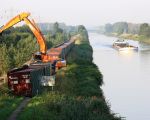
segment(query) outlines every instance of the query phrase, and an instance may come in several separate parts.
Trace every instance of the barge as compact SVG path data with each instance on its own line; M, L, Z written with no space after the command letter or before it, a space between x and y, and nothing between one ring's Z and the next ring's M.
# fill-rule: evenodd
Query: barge
M132 45L131 45L127 42L123 40L118 40L113 43L113 48L114 48L119 51L133 50L137 51L138 49L138 47L136 47Z

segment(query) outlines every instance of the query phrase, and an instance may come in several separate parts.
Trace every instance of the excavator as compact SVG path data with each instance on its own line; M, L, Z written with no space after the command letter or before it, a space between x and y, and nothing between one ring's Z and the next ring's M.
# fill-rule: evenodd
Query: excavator
M52 58L54 57L48 54L47 53L47 48L45 39L37 25L35 23L33 19L32 21L28 18L30 15L30 13L24 12L18 15L13 18L8 22L0 28L0 33L1 33L7 29L8 29L13 26L22 21L24 21L26 24L31 30L35 36L40 48L40 52L37 52L37 53L33 55L33 57L35 61L38 60L42 62L50 62L56 66L56 67L60 68L64 66L64 64L63 66L65 60L62 60L62 59L58 57L59 58L55 58L55 60Z

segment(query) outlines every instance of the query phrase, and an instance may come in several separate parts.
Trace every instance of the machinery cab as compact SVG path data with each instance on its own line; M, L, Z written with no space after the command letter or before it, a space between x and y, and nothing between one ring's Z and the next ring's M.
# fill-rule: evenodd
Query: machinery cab
M36 62L41 62L42 60L42 56L41 52L37 52L33 54L33 61Z
M55 58L51 60L52 68L55 73L56 69L59 69L63 67L66 67L66 60L65 60L61 58L57 58L53 56L50 56ZM42 62L42 56L41 52L37 52L33 54L33 61L36 62Z

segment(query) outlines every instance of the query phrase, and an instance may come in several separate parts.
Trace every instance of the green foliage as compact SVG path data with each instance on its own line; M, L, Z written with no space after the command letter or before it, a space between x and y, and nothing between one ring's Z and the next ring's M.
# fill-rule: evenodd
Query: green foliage
M1 91L2 86L1 85L0 92L0 119L5 120L7 120L9 115L14 111L23 99L22 97L16 97L9 94L7 94L8 92L8 90L5 84L3 87L4 90L5 88L5 93L3 89L3 91Z
M127 33L128 29L128 24L125 22L118 22L114 24L113 25L113 32L120 34L119 35L123 33Z
M143 23L142 25L141 23L140 30L139 34L142 35L147 36L145 37L150 37L150 27L147 23Z
M88 43L89 45L88 33L86 29L83 25L79 25L78 28L77 34L81 35L80 36L79 40L77 40L81 43L79 44L84 43Z
M53 45L53 41L56 40L52 37L50 36L52 36L51 33L48 32L45 36L47 47L49 50Z
M0 54L1 52L0 57L0 75L5 74L5 72L9 69L10 63L11 58L8 56L8 50L6 46L7 45L2 45L4 44L0 45ZM5 71L4 72L4 70L5 70Z
M32 120L121 120L121 118L117 118L110 114L110 110L109 107L104 100L104 99L97 97L74 97L68 96L54 92L50 92L40 96L34 97L30 102L23 112L18 118L18 120L27 120L25 119Z
M118 22L111 25L112 24L106 24L105 27L105 32L102 32L105 34L119 37L125 39L131 39L136 40L147 43L149 44L150 42L150 25L148 23L138 24L129 23L123 22Z
M128 23L128 33L131 34L139 34L140 28L140 24L138 24Z
M78 41L80 41L80 44L75 44L71 52L68 56L67 58L68 64L69 65L65 71L61 71L61 69L59 74L62 72L66 73L64 78L63 76L59 77L63 79L59 80L58 79L60 85L58 87L61 92L68 94L79 96L94 96L94 95L98 96L102 96L102 93L100 89L99 90L99 85L102 85L103 81L102 80L102 76L97 67L93 62L92 64L93 58L92 56L93 52L92 48L89 44L87 33L86 29L82 26L79 26L78 33L80 33L80 38L79 36ZM71 78L71 82L70 80Z
M42 33L47 34L49 32L54 32L55 30L54 31L55 26L54 28L55 24L57 29L59 26L59 29L63 30L64 33L64 30L67 34L70 33L76 32L77 31L76 27L77 28L76 26L68 26L64 23L60 23L57 22L53 23L38 23L39 28L42 30Z
M107 33L111 33L113 29L113 26L110 24L106 24L105 27L105 32Z
M44 36L46 36L46 40L48 49L55 46L60 44L70 39L71 36L70 33L66 33L63 29L59 28L59 24L56 22L53 26L53 31L51 32L46 32L48 33Z
M32 53L36 52L37 50L38 52L38 46L35 39L31 36L30 36L27 38L19 41L16 47L17 51L15 51L14 56L15 66L18 67L22 65L24 63L28 61L26 60L30 60L32 55Z
M80 64L73 64L73 63L67 67L67 70L63 71L59 71L61 72L57 74L61 75L58 78L59 83L58 83L57 87L60 92L63 93L70 95L81 96L102 96L102 92L99 86L101 86L103 82L102 80L102 76L95 65L96 64L94 64L87 62L88 63ZM61 76L62 73L65 73L65 77Z
M29 33L24 33L26 32L24 27L23 25L23 30L21 30L21 27L17 28L13 29L10 34L3 34L0 38L1 43L0 46L0 55L1 53L0 60L1 60L0 73L2 74L6 73L9 69L20 66L31 58L33 52L36 52L38 50L38 46L35 39L34 39L33 35ZM14 30L16 29L16 31ZM22 32L19 32L20 31Z
M124 22L117 22L113 24L111 24L109 23L105 25L105 31L104 29L105 33L104 31L105 34L117 33L119 35L124 33L133 34L138 34L140 29L140 24L135 24Z
M1 107L0 111L0 115L3 120L7 120L8 116L16 109L18 105L22 100L22 98L12 96L6 95L0 95L0 109Z
M16 27L14 32L23 33L28 33L32 34L32 32L28 26L26 25L24 25L20 27Z

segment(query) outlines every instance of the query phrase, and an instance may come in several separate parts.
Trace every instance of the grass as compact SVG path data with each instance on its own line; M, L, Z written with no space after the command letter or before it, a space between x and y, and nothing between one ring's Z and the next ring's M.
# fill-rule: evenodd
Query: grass
M108 106L104 100L100 98L95 96L91 97L81 97L69 96L55 92L44 93L43 95L34 97L30 103L28 105L24 111L18 118L20 120L121 120L118 118L114 118L114 117L111 113L110 115L110 110Z
M114 33L107 35L110 36L114 36L119 38L128 39L135 40L140 42L144 42L145 43L150 44L150 38L142 35L134 34L124 34L118 35Z
M126 39L139 40L139 35L137 34L122 34L118 37Z
M123 34L119 36L121 38L135 40L141 42L143 42L149 44L150 44L150 38L146 37L142 35L139 35L135 34L137 35L129 34Z
M1 91L3 90L0 90L0 120L6 120L10 115L17 107L23 99L22 97L15 97L12 95L8 94L8 92L7 85L4 85L3 88L5 90ZM1 85L0 87L2 87Z
M75 46L72 50L68 57L68 61L69 61L66 68L59 70L57 74L56 81L55 91L49 91L45 92L41 95L32 98L32 99L23 112L18 116L18 120L121 120L121 118L115 117L115 115L111 112L109 104L108 105L106 101L104 98L103 93L100 87L103 83L102 75L99 71L97 67L92 61L93 60L92 55L92 49L88 41L85 36L81 35L76 42Z

